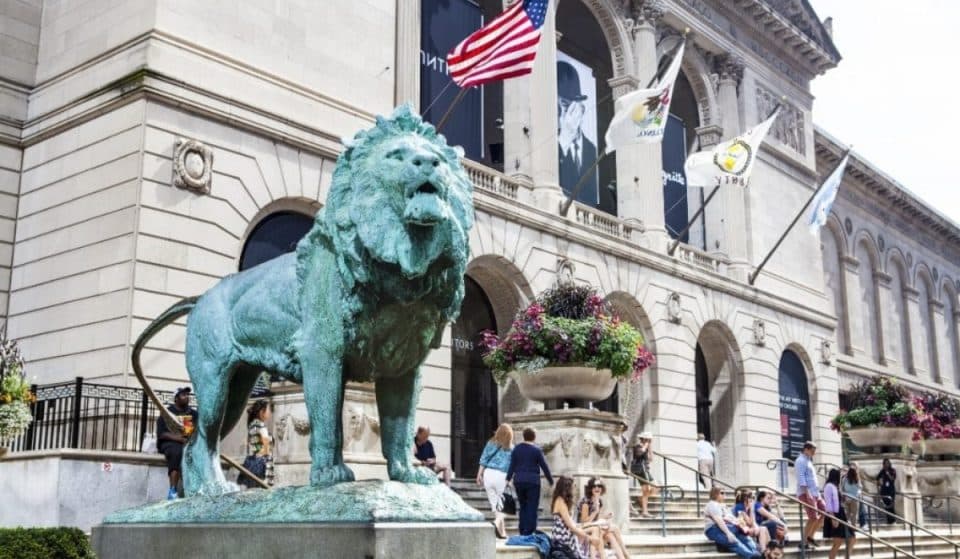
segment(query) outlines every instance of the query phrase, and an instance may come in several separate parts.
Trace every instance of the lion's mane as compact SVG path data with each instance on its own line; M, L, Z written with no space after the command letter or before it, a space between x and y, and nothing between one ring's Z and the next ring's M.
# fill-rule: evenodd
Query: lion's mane
M434 125L423 121L409 105L402 105L388 118L378 116L374 128L358 132L353 139L344 141L345 148L338 158L326 204L317 214L312 228L297 246L298 279L303 282L314 251L323 246L335 255L337 266L347 297L344 313L346 321L364 310L364 290L377 285L415 291L408 294L413 299L432 291L452 289L444 299L447 303L441 311L444 320L454 320L458 315L464 292L463 279L469 255L469 231L473 224L472 185L460 161L462 150L448 145L444 136L437 133ZM379 184L393 179L381 176L378 166L382 154L377 148L384 142L405 135L417 135L428 141L442 154L440 172L449 188L445 199L451 218L436 226L439 230L429 232L429 240L418 243L394 212L389 211L388 188L378 188ZM358 223L353 208L357 189L362 189L384 198L384 211L379 211ZM424 244L432 256L440 256L431 260L425 252Z

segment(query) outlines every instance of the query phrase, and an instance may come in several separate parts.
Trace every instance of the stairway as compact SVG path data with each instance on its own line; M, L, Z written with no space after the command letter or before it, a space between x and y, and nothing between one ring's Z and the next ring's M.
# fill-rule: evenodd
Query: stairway
M694 494L688 492L682 500L661 501L658 497L651 497L649 509L656 517L648 520L632 515L624 540L632 557L663 559L732 559L734 554L719 551L703 535L703 522ZM913 538L917 556L933 559L956 559L953 546L930 536L917 532ZM455 480L452 487L471 506L482 512L489 519L493 518L484 491L471 481ZM910 552L910 531L900 525L874 527L874 534ZM533 547L507 546L501 541L497 541L497 559L540 559ZM860 538L850 558L865 559L869 557L894 558L894 553L875 543L872 556L867 538ZM784 510L792 542L799 541L799 509L795 506L785 506ZM927 523L926 528L960 543L960 526L954 527L954 536L949 536L947 523ZM817 551L808 551L806 557L813 559L824 559L828 557L828 547L821 544ZM548 533L552 522L549 512L541 510L539 528ZM517 534L517 520L515 516L507 516L508 534ZM786 551L788 557L799 558L800 554L795 545L789 545ZM666 512L666 536L661 536L661 508ZM631 502L636 503L638 492L634 488L631 492ZM701 492L700 508L706 503L706 492ZM837 557L844 557L842 547Z

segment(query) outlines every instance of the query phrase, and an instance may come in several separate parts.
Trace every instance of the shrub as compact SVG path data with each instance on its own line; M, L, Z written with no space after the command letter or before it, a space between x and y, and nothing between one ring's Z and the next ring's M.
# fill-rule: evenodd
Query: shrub
M918 430L914 435L914 440L935 439L949 439L960 438L960 400L945 394L925 392L916 398L917 405L924 411Z
M85 534L78 528L57 527L59 528L0 528L0 559L95 559L96 557Z
M635 381L653 362L655 357L645 348L643 337L637 329L614 316L602 298L589 286L561 285L544 292L515 318L508 333L501 339L494 332L485 331L481 342L484 352L484 363L491 368L498 382L505 382L508 372L515 370L534 373L551 364L584 364L601 369L609 369L614 379L630 376Z

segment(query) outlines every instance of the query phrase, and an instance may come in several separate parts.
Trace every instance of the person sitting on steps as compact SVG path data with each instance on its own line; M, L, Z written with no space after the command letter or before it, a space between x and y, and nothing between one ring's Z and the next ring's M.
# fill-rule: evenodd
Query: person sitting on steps
M590 478L585 487L584 494L577 506L578 520L583 526L596 525L600 528L601 535L619 559L629 559L619 528L610 522L614 513L605 511L602 497L605 493L605 486L602 480L595 478Z
M710 491L710 499L704 508L705 536L719 547L735 553L740 557L746 559L759 559L761 556L753 539L737 526L737 518L731 515L724 503L724 490L715 484Z
M430 433L429 427L423 426L419 426L415 436L415 457L419 460L422 465L441 475L444 483L449 486L450 485L451 471L448 466L437 461L435 452L432 443L429 439Z

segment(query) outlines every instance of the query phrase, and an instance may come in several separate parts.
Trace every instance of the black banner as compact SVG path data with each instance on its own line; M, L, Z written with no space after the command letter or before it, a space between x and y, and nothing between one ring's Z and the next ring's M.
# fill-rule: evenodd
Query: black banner
M446 55L454 46L482 26L482 12L477 4L468 0L421 0L421 37L420 106L423 118L435 124L442 118L460 89L449 77L446 62ZM478 161L483 161L482 97L480 88L472 88L459 103L441 131L450 145L460 145L464 150L467 158Z
M663 194L665 218L665 226L671 238L676 239L678 232L682 231L687 224L689 218L688 209L687 186L684 168L686 157L686 131L683 120L670 113L666 125L662 145L662 154ZM680 242L688 242L689 234L685 232Z
M796 354L788 350L782 354L779 370L780 416L782 451L782 458L794 459L802 451L804 443L811 439L809 398L806 372L803 364Z

